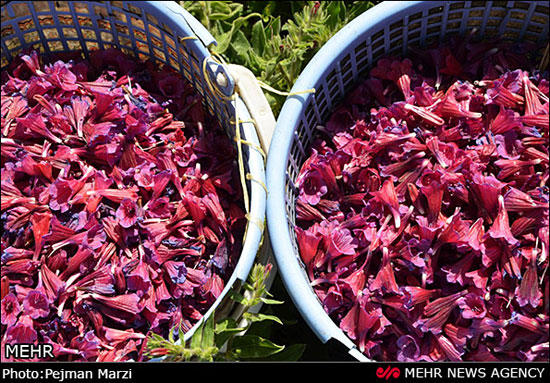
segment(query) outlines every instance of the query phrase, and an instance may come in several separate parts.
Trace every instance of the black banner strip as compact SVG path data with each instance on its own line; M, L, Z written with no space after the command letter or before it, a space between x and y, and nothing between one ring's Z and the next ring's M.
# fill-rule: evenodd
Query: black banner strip
M151 377L158 377L158 381L190 379L194 374L208 381L215 379L224 379L230 376L244 378L260 379L267 376L274 379L288 379L288 368L311 373L308 379L317 377L329 370L354 380L352 373L359 373L362 381L395 383L404 382L458 382L462 383L495 381L510 382L547 382L550 377L548 364L541 362L505 362L493 363L471 362L449 363L438 362L434 363L421 362L413 363L388 363L330 362L239 362L187 363L99 363L73 362L20 362L2 363L2 381L13 382L31 382L35 383L46 382L62 383L75 382L96 382L101 383L114 382L129 383L145 381L151 382Z

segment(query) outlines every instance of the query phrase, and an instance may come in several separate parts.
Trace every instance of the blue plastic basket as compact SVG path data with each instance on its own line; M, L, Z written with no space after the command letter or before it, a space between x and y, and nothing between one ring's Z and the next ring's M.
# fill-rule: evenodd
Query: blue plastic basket
M216 42L207 30L183 8L174 2L136 1L75 2L70 1L1 1L1 65L3 69L22 49L33 48L46 55L59 52L80 51L87 57L92 50L116 48L131 56L174 68L190 81L203 97L206 109L217 118L229 137L235 137L235 111L237 109L240 121L250 121L252 112L239 96L232 102L223 97L232 95L235 90L235 82L227 67L211 57L208 47ZM257 223L264 223L267 194L261 183L248 181L248 193L250 197L249 218L251 224L247 227L241 255L233 273L219 297L202 319L207 319L216 308L216 316L227 314L231 308L231 302L227 296L229 290L242 285L246 280L259 249L264 230ZM263 155L252 147L261 145L254 123L239 123L241 138L253 145L243 145L245 171L251 175L251 179L265 183L265 168ZM189 339L201 322L198 322L185 335L185 340ZM207 59L205 67L207 73L203 72L203 61ZM218 88L214 91L208 83Z
M426 46L454 35L463 36L476 27L479 36L489 40L498 37L517 41L522 40L535 42L548 41L548 1L412 1L394 2L386 1L374 7L355 19L334 36L313 58L301 74L290 92L296 92L313 88L317 92L291 96L287 98L280 113L270 148L267 166L268 188L269 192L267 209L268 227L275 257L284 283L293 301L308 324L323 343L333 339L342 343L356 359L364 361L368 360L325 312L320 301L311 287L303 264L300 259L295 230L295 205L297 194L295 182L301 166L309 154L307 150L315 133L316 126L325 124L331 111L353 86L356 80L368 71L378 59L388 55L406 55L408 46Z

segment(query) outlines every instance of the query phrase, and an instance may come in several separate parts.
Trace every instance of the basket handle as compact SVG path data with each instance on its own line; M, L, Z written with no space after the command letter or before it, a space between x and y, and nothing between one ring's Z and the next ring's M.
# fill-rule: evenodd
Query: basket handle
M253 73L248 69L242 66L229 63L228 68L230 74L233 78L239 95L246 105L252 118L255 122L257 133L259 137L261 146L265 153L268 152L272 136L276 125L276 121L270 106Z
M245 67L233 64L228 64L227 67L229 72L235 83L235 87L238 94L245 104L250 114L250 116L255 122L256 129L262 150L267 154L269 149L276 122L274 115L262 89L253 73ZM267 288L270 288L277 273L277 267L272 250L269 237L266 232L257 256L256 261L264 265L268 263L272 263L272 269L269 277L266 283ZM251 312L258 312L261 307L261 303L252 309Z

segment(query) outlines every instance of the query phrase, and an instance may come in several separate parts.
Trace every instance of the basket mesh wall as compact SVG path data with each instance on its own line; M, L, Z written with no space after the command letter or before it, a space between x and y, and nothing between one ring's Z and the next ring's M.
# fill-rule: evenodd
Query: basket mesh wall
M325 123L333 109L348 91L352 89L357 80L369 70L378 59L388 55L406 56L408 46L421 47L444 41L450 36L465 35L475 28L485 40L500 38L517 41L528 41L536 43L547 42L549 30L548 21L549 7L532 2L516 1L477 1L449 2L442 5L435 3L433 7L426 6L423 11L408 15L371 33L363 34L361 40L347 47L345 56L339 60L328 63L326 67L318 69L324 72L323 79L313 86L317 90L304 104L301 116L297 123L286 168L285 204L289 230L296 255L299 253L295 231L295 207L297 196L295 181L301 166L309 154L308 150L316 127Z

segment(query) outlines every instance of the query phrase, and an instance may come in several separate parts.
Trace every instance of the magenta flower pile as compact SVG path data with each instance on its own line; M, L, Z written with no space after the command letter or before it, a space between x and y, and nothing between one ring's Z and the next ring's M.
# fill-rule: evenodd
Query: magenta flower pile
M175 325L186 331L203 316L220 294L240 255L246 221L232 141L225 135L218 122L205 111L201 97L188 81L168 67L160 69L150 62L140 62L114 49L92 52L90 61L82 59L80 53L65 54L42 64L36 51L24 52L1 75L1 252L1 329L2 357L5 343L48 343L53 345L56 360L87 361L143 360L146 335L153 332L166 336Z
M296 233L301 257L313 288L327 313L370 359L384 361L544 361L549 359L549 141L549 75L536 69L538 63L528 60L540 50L527 44L513 45L503 42L478 42L465 38L422 51L414 51L408 58L384 57L333 112L325 126L321 126L297 178Z

